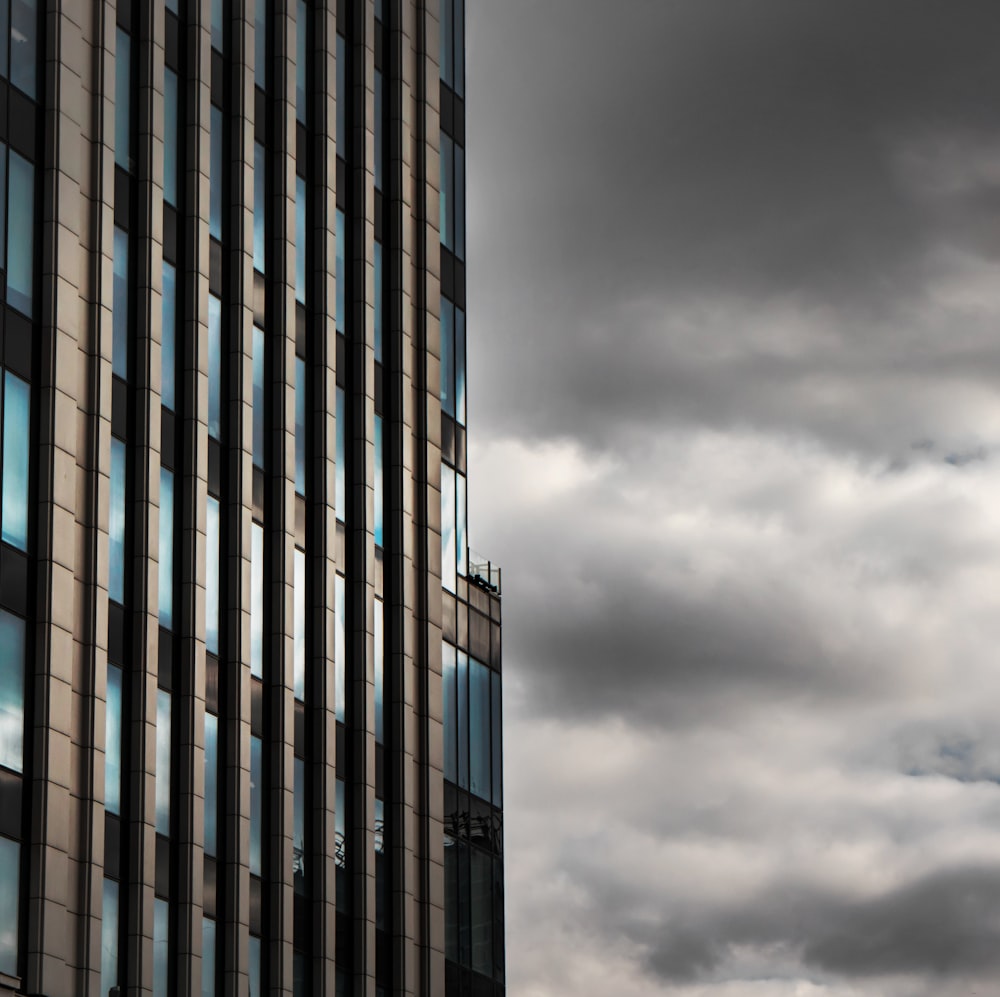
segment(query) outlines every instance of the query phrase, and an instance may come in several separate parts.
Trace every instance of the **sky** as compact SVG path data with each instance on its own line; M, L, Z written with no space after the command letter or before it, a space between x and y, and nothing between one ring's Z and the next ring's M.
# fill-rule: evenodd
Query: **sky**
M943 997L1000 991L1000 481L1000 4L988 0L467 0L468 269L471 544L503 567L507 992L518 997Z

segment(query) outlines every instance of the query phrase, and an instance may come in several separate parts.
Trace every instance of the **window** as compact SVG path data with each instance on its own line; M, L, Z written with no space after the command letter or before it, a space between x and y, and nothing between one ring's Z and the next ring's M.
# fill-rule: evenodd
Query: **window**
M113 278L112 351L112 365L113 373L124 381L128 376L129 286L129 244L128 233L123 229L115 227L114 232Z
M101 961L101 995L107 995L110 989L118 984L118 931L119 885L117 881L104 877L101 929L102 956Z
M441 336L440 353L440 399L443 413L455 418L455 307L453 302L442 296L441 301L440 332Z
M337 209L336 214L335 245L335 268L336 288L335 321L336 330L341 333L345 332L346 300L346 283L347 279L346 266L346 219L343 211Z
M375 453L374 482L374 541L377 546L383 546L383 464L384 460L383 451L383 419L376 414L374 424L374 449Z
M10 0L11 18L10 45L10 82L28 96L34 99L37 95L37 40L38 11L36 0ZM3 7L7 6L8 0L3 0ZM5 48L6 38L1 46Z
M224 5L223 0L212 0L211 7L211 46L222 53L224 48Z
M442 642L443 725L444 737L444 778L457 784L458 779L457 708L457 664L456 647L446 642Z
M457 896L459 887L458 878L459 863L458 858L459 844L451 835L444 834L445 930L445 950L446 958L454 962L459 962L458 923L458 911Z
M126 447L124 442L112 436L111 443L111 463L109 509L109 598L118 603L124 603L125 551L126 481Z
M346 646L345 623L345 577L339 574L335 578L335 706L336 720L341 723L345 723L346 682Z
M254 185L253 230L254 236L253 247L254 268L261 273L265 273L266 253L265 230L266 202L266 149L262 143L255 142L254 149Z
M297 0L297 19L296 27L297 37L296 72L296 110L297 120L303 124L307 121L308 53L309 22L308 17L308 7L305 0Z
M463 576L467 574L467 503L466 476L456 473L456 541L457 573Z
M339 913L349 910L349 887L347 871L346 810L346 788L343 780L337 778L336 782L335 817L335 853L336 879L336 908Z
M383 250L382 243L376 239L374 243L374 278L373 297L374 319L374 353L376 362L383 363L383 316L384 312L383 301Z
M157 695L155 798L156 804L156 833L169 837L170 831L171 778L171 714L172 698L170 692L158 688Z
M158 569L159 583L159 624L166 629L173 629L173 555L174 480L172 471L161 467L160 475Z
M253 461L255 466L263 469L265 465L265 339L264 330L255 325L253 329L252 351L253 383Z
M219 654L220 582L221 546L220 541L220 505L218 499L210 495L207 499L206 538L206 649L213 654Z
M224 185L224 112L218 107L212 104L210 119L210 175L209 230L211 237L221 241L222 236L223 195Z
M261 938L251 935L249 939L248 968L249 997L261 997Z
M469 665L469 788L472 793L485 800L491 800L490 778L491 774L490 732L491 728L490 693L491 689L489 671L486 666L471 658Z
M0 609L0 765L18 773L23 772L24 710L24 677L26 625L24 620Z
M383 799L375 798L375 805L374 848L375 857L376 891L376 930L385 930L386 912L387 905L386 900L387 886L385 844L385 807Z
M123 706L123 677L121 668L109 663L107 667L106 709L105 728L105 808L107 812L117 815L121 813L122 768Z
M115 165L129 173L132 168L131 145L131 42L130 35L119 27L116 31L115 74Z
M181 141L181 133L179 123L179 113L178 78L176 73L167 66L164 75L164 131L163 154L163 196L166 203L174 207L178 205L178 158Z
M7 838L0 837L0 972L13 976L17 976L17 967L19 928L19 881L20 847L18 843Z
M347 159L347 109L349 97L347 87L347 47L345 37L338 32L336 42L336 154L343 159Z
M502 797L502 706L501 677L499 673L492 671L491 676L492 688L491 709L492 793L492 802L495 807L502 808L503 804Z
M153 997L167 997L170 992L169 983L169 902L157 896L154 900L153 948Z
M249 867L252 874L260 876L262 871L263 770L262 739L251 735L250 772L250 846Z
M304 496L306 492L307 438L307 374L306 361L296 356L295 375L296 448L295 485L297 493Z
M449 465L441 464L441 532L442 554L441 573L443 587L449 591L454 592L456 588L456 563L456 538L455 471Z
M464 0L442 0L440 28L440 80L461 96L464 92Z
M294 696L303 702L305 698L306 680L306 559L305 552L297 548L294 552L294 657Z
M25 551L28 543L30 434L30 384L6 370L3 379L3 421L2 486L2 541Z
M305 893L306 854L305 849L305 789L306 773L304 760L298 757L294 758L293 818L293 866L292 870L295 892L301 894Z
M455 418L462 425L466 425L466 323L464 310L455 307L455 361L454 365L455 381Z
M11 150L9 157L9 174L7 216L7 303L29 317L33 317L34 242L35 238L34 211L34 165Z
M476 972L492 976L493 968L492 935L493 921L492 898L492 860L491 855L473 846L470 851L471 921L471 968Z
M458 755L458 785L464 789L469 789L468 708L469 672L468 665L469 661L467 653L457 649L456 656L457 665L456 670L457 681L456 685L457 697L457 721L456 728Z
M216 921L203 915L202 924L202 997L214 997L216 990L215 958L216 950Z
M164 260L162 268L161 313L162 320L161 341L161 404L172 412L175 407L176 354L175 349L176 301L176 269Z
M376 190L383 190L384 122L384 116L385 112L383 100L384 89L382 72L376 68L374 75L374 185Z
M374 729L376 743L383 744L385 740L384 707L384 602L376 597L374 601L374 647L373 651L374 659Z
M208 299L208 431L210 436L217 440L221 438L222 330L222 303L220 298L210 294Z
M439 219L441 244L462 260L465 255L465 166L464 149L442 130L440 152L440 186Z
M263 638L264 616L264 540L263 527L254 521L251 531L251 674L257 678L263 678Z
M345 522L346 518L346 405L345 389L338 387L336 391L336 436L335 445L336 449L335 460L336 467L335 480L335 507L337 519Z
M307 206L307 185L304 177L296 175L296 194L295 207L296 211L295 278L295 285L296 301L304 305L306 300L307 247L308 249L306 216Z
M258 0L255 4L255 85L266 91L267 81L267 38L269 6L268 0Z
M204 757L205 773L204 828L204 850L206 855L213 856L217 855L218 819L218 768L219 764L218 741L219 718L212 713L205 712L205 753Z

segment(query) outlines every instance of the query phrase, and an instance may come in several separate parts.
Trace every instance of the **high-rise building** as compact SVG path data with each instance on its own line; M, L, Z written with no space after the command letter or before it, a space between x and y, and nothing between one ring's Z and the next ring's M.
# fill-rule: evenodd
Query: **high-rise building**
M36 997L318 995L496 996L504 992L499 572L467 553L466 504L464 0L0 0L0 991Z

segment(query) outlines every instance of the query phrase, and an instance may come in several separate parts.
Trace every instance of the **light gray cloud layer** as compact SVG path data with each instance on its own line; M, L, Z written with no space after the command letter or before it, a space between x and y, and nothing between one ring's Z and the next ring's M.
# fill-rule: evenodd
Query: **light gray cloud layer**
M468 92L471 508L473 540L505 565L509 990L532 997L618 995L904 997L990 991L1000 948L1000 695L1000 457L1000 41L1000 10L994 3L885 0L640 0L614 5L583 0L470 0Z

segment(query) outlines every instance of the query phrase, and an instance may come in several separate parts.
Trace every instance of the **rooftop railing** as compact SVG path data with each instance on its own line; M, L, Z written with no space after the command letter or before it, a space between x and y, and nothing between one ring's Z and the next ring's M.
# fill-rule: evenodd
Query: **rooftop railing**
M501 567L493 563L487 558L470 548L468 552L468 580L497 595L501 594Z

